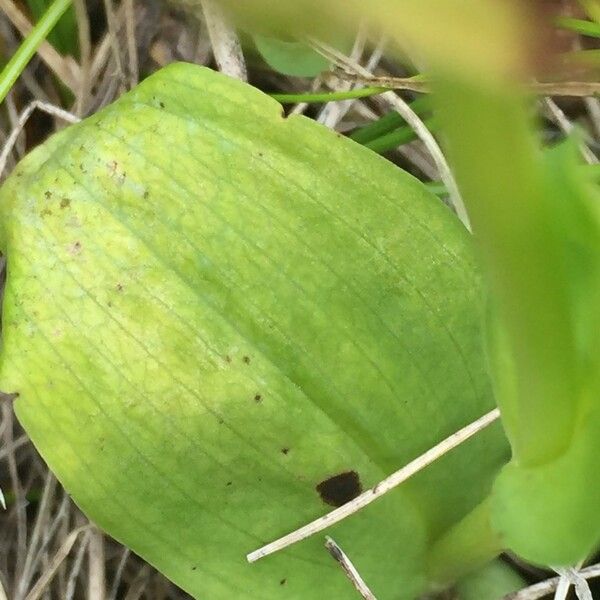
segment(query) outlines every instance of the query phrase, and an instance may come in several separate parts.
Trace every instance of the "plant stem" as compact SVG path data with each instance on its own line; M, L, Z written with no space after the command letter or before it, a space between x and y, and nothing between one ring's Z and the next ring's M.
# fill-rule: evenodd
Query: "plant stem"
M427 561L428 577L434 584L443 588L455 582L472 570L484 565L502 552L503 548L500 540L496 533L492 530L490 520L490 502L489 497L480 504L460 522L453 527L435 542L429 553Z
M364 145L406 124L406 122L397 111L391 110L380 118L363 126L356 129L349 137L355 141ZM431 100L429 96L421 96L410 103L410 107L416 114L421 115L431 111Z
M71 0L54 0L45 13L24 40L7 64L0 75L0 102L2 102L39 47L71 4Z
M401 145L405 144L416 139L417 135L411 127L405 125L366 143L364 145L373 151L381 154L394 149ZM433 118L424 120L424 123L428 129L433 130L435 127L435 123Z
M600 36L600 24L591 21L567 17L558 17L555 22L560 28L575 32L582 35L599 38Z
M282 104L298 103L300 102L315 103L324 103L332 101L362 98L380 94L390 90L386 88L380 87L366 87L358 89L342 92L303 93L296 94L274 93L269 95Z

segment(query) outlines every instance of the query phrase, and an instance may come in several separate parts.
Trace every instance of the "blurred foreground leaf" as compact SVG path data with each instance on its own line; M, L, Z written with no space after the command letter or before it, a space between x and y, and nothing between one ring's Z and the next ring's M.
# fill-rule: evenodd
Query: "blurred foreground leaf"
M253 38L256 48L267 64L277 72L292 76L307 77L313 77L326 70L330 67L329 62L314 50L304 43L297 41L287 41L271 37L254 34Z

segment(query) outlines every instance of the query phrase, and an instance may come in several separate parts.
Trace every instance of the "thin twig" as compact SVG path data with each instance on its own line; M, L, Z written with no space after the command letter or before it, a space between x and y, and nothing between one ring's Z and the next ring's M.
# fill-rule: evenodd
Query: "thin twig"
M560 577L554 577L505 596L502 600L538 600L554 592L559 585ZM580 570L578 573L582 578L587 579L595 578L600 576L600 563Z
M578 569L580 565L576 568L569 567L565 568L561 567L554 567L554 570L560 575L561 581L566 581L567 582L565 595L563 596L566 598L569 586L573 584L578 600L593 600L589 585L585 579L579 573ZM559 598L559 590L557 589L555 600Z
M81 571L84 555L89 542L91 532L89 529L84 535L80 543L67 578L64 600L72 600L75 593L76 583Z
M380 95L391 107L399 113L406 122L415 132L417 136L423 143L431 155L438 169L440 176L448 191L451 205L458 217L468 230L471 230L468 214L455 180L447 161L440 147L435 138L421 119L412 109L409 104L399 97L395 92L391 90ZM360 77L372 80L372 76L366 69L351 61L336 49L313 38L309 38L309 42L312 47L334 63L345 69L350 69Z
M84 116L90 91L91 56L92 50L91 35L89 17L86 5L84 0L74 0L74 6L77 23L78 40L79 42L81 67L80 68L80 82L75 108L75 113L79 116Z
M8 454L7 459L9 470L11 488L14 496L13 510L16 518L17 539L16 560L17 571L16 578L21 575L27 551L26 541L27 539L27 519L25 495L18 473L16 456L14 451ZM13 423L14 419L12 405L8 403L3 403L1 407L3 424L6 424L4 435L4 442L9 448L13 443Z
M71 124L79 122L80 118L56 106L36 100L34 100L20 114L16 125L11 132L4 145L0 154L0 177L4 171L8 157L20 133L34 110L38 109L50 115L61 119Z
M347 72L347 64L339 67L333 73L342 79L358 83L379 86L397 90L403 90L421 93L431 93L431 80L427 78L378 76L372 76L357 74L353 72ZM590 97L600 93L600 82L570 81L562 82L530 82L528 89L536 94L547 96Z
M569 579L561 576L559 576L559 580L554 596L553 600L566 600L568 594L570 589L571 583Z
M547 97L543 99L543 106L546 110L548 117L557 124L560 129L568 136L575 128L574 124L570 121L561 108L550 98ZM598 159L595 155L585 143L582 140L579 144L581 153L588 164L598 164Z
M120 27L118 19L114 9L112 0L104 0L104 5L108 28L107 34L115 63L115 72L113 76L118 80L120 86L124 86L125 78L122 62L120 41L119 38L119 31Z
M105 554L104 549L104 539L102 533L94 527L90 533L90 537L88 545L88 575L87 600L105 600L106 596Z
M38 580L24 600L37 600L44 591L53 578L63 560L67 557L80 533L86 530L90 526L83 526L72 531L59 548L52 560L49 567Z
M34 566L36 555L40 541L43 527L48 519L51 508L51 501L53 497L56 486L56 480L50 472L47 472L46 478L36 518L34 527L29 540L27 553L17 587L15 596L18 600L24 597L34 573Z
M230 76L243 81L247 81L247 72L244 58L239 40L235 31L227 20L220 7L212 0L200 0L213 50L213 54L218 67L220 71Z
M127 44L129 83L131 88L135 87L138 82L139 73L138 56L135 27L135 13L134 0L123 0L125 23L125 28Z
M351 105L351 101L327 102L320 112L316 120L322 124L329 128L334 129L349 109ZM361 23L355 38L353 46L350 55L351 60L359 64L364 51L367 40L367 32L365 24ZM354 87L360 87L348 81L344 81L338 80L333 88L336 91L347 91ZM365 67L370 73L380 59L376 50L374 63L371 67L371 59Z
M128 559L131 551L127 548L123 548L121 556L113 577L113 580L110 593L107 600L117 600L117 596L121 582L123 573Z
M309 537L337 523L355 513L387 493L433 462L495 421L500 415L499 410L495 409L456 432L370 489L364 492L351 501L295 531L248 554L246 559L251 563Z
M328 536L326 538L325 546L333 558L340 564L346 575L363 599L364 600L376 600L376 598L348 557L344 552L332 538Z

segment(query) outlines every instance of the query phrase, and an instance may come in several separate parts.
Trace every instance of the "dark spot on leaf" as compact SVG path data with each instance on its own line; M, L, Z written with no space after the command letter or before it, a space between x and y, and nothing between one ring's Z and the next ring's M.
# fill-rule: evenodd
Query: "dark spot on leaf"
M112 302L110 301L108 301L108 307L112 307Z
M232 485L232 481L228 481L226 484L226 486L230 486Z
M281 449L281 453L285 455L287 455L289 453L290 449L286 447L285 447Z
M245 364L250 364L251 360L249 356L243 356L243 359L242 359Z
M355 498L361 493L362 489L358 473L355 471L347 471L331 477L317 484L316 489L323 501L331 506L339 507Z
M254 397L254 401L258 403L262 401L262 396L260 394L256 394Z
M197 568L198 567L194 566L191 568L193 572L194 571L197 569Z
M228 355L226 355L225 358L225 360L227 363L231 363L232 361L231 357Z
M281 579L280 581L280 585L282 585L282 586L286 584L287 583L287 579L283 578L285 579Z
M52 215L52 211L50 209L46 208L45 208L40 212L40 216L43 216L41 217Z
M44 195L46 199L50 199L52 196L52 192L48 191L45 191Z
M62 209L66 208L70 206L71 201L69 198L65 197L63 197L60 202L60 208Z
M165 107L165 106L164 102L160 101L159 104L160 108L164 109Z
M220 417L218 419L218 424L220 425L224 423L224 419Z
M120 292L123 290L123 285L119 283L120 284L117 284L116 289L119 293Z
M143 194L143 198L146 199L149 197L149 193L147 189Z

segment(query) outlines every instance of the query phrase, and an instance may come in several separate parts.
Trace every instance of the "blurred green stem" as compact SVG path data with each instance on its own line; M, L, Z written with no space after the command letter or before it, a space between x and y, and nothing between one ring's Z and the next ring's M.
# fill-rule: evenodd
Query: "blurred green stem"
M453 527L441 538L434 543L428 555L427 564L429 579L442 588L446 587L475 569L484 565L501 553L503 549L501 542L498 536L492 529L490 522L490 500L486 499L461 521Z

